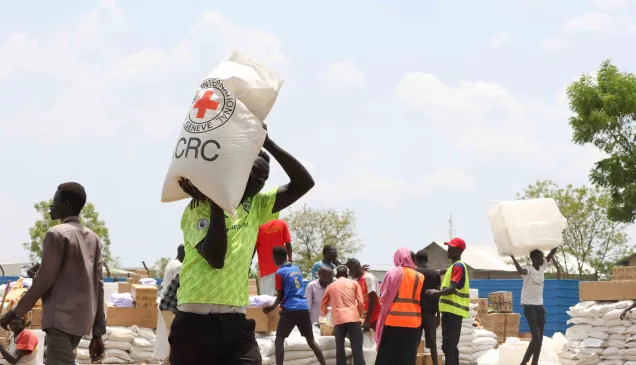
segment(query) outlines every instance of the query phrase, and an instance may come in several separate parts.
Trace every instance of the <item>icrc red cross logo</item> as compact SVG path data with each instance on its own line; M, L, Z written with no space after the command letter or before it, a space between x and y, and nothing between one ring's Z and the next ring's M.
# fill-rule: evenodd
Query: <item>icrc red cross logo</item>
M186 131L192 133L204 133L220 127L226 123L234 113L236 102L232 94L219 79L211 78L205 80L201 83L200 88L195 95L193 102L183 126Z

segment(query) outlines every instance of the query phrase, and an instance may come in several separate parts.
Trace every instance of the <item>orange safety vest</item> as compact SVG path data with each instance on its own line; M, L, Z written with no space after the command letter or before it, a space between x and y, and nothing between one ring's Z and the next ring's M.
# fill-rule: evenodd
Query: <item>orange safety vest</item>
M413 269L402 267L403 275L398 294L391 305L390 309L385 321L385 325L394 327L417 328L421 326L421 316L420 297L424 282L424 276Z

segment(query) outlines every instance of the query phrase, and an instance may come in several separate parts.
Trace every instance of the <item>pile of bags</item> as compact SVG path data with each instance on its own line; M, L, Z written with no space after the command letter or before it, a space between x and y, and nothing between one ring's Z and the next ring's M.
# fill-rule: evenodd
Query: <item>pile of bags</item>
M152 329L141 328L134 326L129 328L123 327L107 327L107 332L103 337L105 349L105 357L98 363L105 364L141 364L162 363L159 361L152 362L153 352L156 336ZM92 337L88 336L81 340L77 353L77 362L80 364L91 364L90 356L88 348Z
M572 325L566 332L566 337L568 341L559 355L562 364L571 365L636 365L636 312L629 313L624 320L619 319L622 312L631 305L633 301L606 302L584 301L571 308L568 312L571 318L567 323Z
M313 352L309 347L305 339L300 334L296 328L285 341L285 352L284 365L319 365L318 361ZM315 340L321 348L326 361L327 365L336 365L336 345L334 336L320 336L319 331L316 329L314 333ZM258 337L257 333L257 341L259 345L263 365L270 365L275 364L275 336L264 336ZM345 351L348 359L352 356L349 339L345 339Z
M460 354L460 364L476 364L478 359L487 353L497 345L496 335L492 332L475 326L475 322L471 317L463 320L460 339L458 347ZM438 354L443 354L442 349L442 335L441 326L437 330L437 342Z

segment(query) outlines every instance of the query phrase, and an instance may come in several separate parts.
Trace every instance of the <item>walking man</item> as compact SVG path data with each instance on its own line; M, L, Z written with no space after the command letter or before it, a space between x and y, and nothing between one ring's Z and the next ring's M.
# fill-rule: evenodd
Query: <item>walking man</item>
M92 339L89 346L90 355L93 362L98 360L105 354L102 338L106 331L105 322L101 245L100 239L94 232L80 223L79 217L87 199L84 186L72 182L59 185L50 208L50 217L54 220L62 220L60 224L49 229L44 240L40 268L29 289L20 300L17 305L0 319L0 325L5 329L17 317L22 317L31 310L39 298L43 301L42 320L42 329L46 334L46 347L45 354L48 364L53 365L73 364L75 360L74 352L83 336L87 335L92 328Z
M439 308L439 299L428 294L424 291L431 290L439 290L441 283L440 276L437 271L428 267L428 254L425 250L421 250L416 253L416 266L415 270L424 276L424 283L422 293L420 300L421 309L422 327L424 335L426 347L430 349L433 365L438 365L438 358L436 342L436 330L439 326L441 322ZM420 338L422 337L420 333Z
M258 262L260 281L260 294L265 295L276 296L275 281L275 274L277 267L273 260L273 248L278 247L285 247L287 254L287 261L292 263L292 255L291 236L286 222L281 219L274 219L260 226L255 249L258 255Z
M326 365L325 360L319 345L315 342L307 301L303 295L303 275L299 268L286 261L288 252L282 247L274 247L273 252L273 258L274 262L279 268L276 272L276 282L277 298L272 306L264 308L264 312L268 313L272 311L281 304L282 310L280 313L280 318L276 332L275 347L276 365L283 365L284 361L284 344L285 340L296 326L300 333L306 340L308 345L312 350L321 365Z
M462 318L469 318L470 295L470 286L468 274L465 263L461 260L461 256L466 247L464 240L460 238L454 238L444 244L448 246L448 257L452 260L453 264L448 268L445 274L439 291L432 289L427 292L439 298L439 310L442 314L442 351L444 352L446 365L459 365L459 353L458 346L460 338L462 323Z
M312 324L319 322L319 318L321 314L321 304L327 287L332 283L334 278L333 271L334 270L324 267L319 270L318 274L319 278L314 280L307 284L305 291L305 297L307 300L310 310L310 315Z
M545 272L548 268L548 264L553 258L558 248L553 248L545 259L543 252L539 250L534 250L530 253L531 265L522 268L513 255L511 257L518 272L523 277L523 284L521 296L521 304L524 308L524 314L529 326L532 338L522 361L521 365L526 365L532 356L532 365L538 365L542 344L544 331L546 310L543 305L544 277Z
M371 328L375 331L377 322L381 309L381 305L379 301L380 291L377 278L374 275L363 269L360 263L357 259L352 258L348 260L346 265L352 278L357 281L361 288L364 299L364 320L363 331L368 332Z
M269 176L270 168L270 156L262 150L255 160L246 185L243 199L234 217L227 216L221 208L186 179L180 181L181 188L194 199L182 215L181 228L184 234L185 258L179 276L180 286L178 290L178 311L172 324L169 340L171 347L170 361L171 365L218 364L260 365L262 361L258 344L255 337L255 321L245 318L246 308L249 303L248 274L260 225L278 217L279 212L297 201L314 186L313 178L301 163L271 140L268 134L263 146L280 164L290 180L287 184L266 192L261 192Z
M347 365L345 350L345 338L348 334L353 354L353 365L365 365L365 361L363 355L363 335L360 322L364 309L364 301L362 291L358 283L355 281L348 279L348 270L346 266L341 265L336 268L336 276L337 280L327 288L321 306L321 312L323 316L327 316L329 304L332 308L332 319L334 326L334 332L336 343L336 365Z

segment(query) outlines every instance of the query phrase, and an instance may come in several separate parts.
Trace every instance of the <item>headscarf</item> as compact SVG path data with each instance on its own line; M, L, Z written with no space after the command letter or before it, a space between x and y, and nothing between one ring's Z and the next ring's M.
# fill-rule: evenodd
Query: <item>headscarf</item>
M416 268L411 258L410 249L403 247L401 247L394 253L393 260L396 267L387 272L382 282L380 301L382 306L376 327L376 342L378 350L381 339L386 317L394 300L398 294L401 284L403 276L403 267Z

